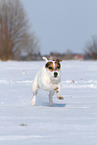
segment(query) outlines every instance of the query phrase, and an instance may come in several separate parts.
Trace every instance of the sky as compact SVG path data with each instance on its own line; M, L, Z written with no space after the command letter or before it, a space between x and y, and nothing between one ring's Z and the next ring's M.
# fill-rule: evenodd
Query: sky
M35 31L36 35L39 37L40 43L40 50L41 54L48 54L51 52L55 52L66 53L68 49L69 50L70 50L74 53L84 53L84 49L85 49L88 42L89 41L91 41L92 36L96 35L97 37L97 0L21 0L28 17L31 28L31 31Z

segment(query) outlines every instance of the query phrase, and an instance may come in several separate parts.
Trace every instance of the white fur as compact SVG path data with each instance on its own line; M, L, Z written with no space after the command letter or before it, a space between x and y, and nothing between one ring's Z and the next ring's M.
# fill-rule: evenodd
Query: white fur
M58 77L55 78L54 75L54 71L52 72L51 72L45 68L45 65L36 75L34 81L33 79L32 90L33 94L32 105L35 105L36 101L36 98L38 89L41 89L49 91L49 106L53 106L52 96L53 96L55 92L56 90L57 96L60 96L60 85L61 77L61 73L60 71L56 71L58 73ZM47 62L46 63L48 62L47 58L44 57L43 59Z
M45 57L41 57L47 62L48 62L48 59Z

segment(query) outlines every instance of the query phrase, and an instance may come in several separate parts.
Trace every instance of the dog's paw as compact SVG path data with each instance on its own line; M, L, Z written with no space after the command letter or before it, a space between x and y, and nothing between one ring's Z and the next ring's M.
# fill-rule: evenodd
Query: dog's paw
M53 90L57 91L58 89L58 87L57 87Z
M31 103L33 107L35 105L35 101L33 101Z
M56 97L60 100L63 100L65 98L61 96Z
M53 104L49 104L49 107L53 107Z

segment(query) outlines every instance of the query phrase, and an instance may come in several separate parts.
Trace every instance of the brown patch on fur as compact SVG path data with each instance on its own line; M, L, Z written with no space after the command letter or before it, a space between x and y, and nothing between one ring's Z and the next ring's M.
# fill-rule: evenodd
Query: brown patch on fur
M52 72L54 69L53 62L48 62L47 64L46 62L45 68L50 71Z
M57 59L56 62L61 62L62 60L61 59Z
M61 66L59 62L57 61L55 61L55 70L60 70Z
M60 62L61 61L63 61L61 59L57 59L55 62L55 66L53 66L53 62L50 61L46 63L45 68L50 71L52 72L52 71L56 70L60 70L61 67Z

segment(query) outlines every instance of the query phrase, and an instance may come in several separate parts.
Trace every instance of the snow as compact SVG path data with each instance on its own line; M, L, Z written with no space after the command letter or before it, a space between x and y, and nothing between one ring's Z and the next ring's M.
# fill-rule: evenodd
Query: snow
M77 145L97 145L97 61L62 61L62 75L61 88L62 96L64 96L64 100L58 100L55 94L53 98L54 107L49 107L48 96L48 92L41 90L38 93L36 106L31 106L32 94L32 81L37 71L44 65L44 61L20 62L10 61L5 62L0 62L0 145L32 145L30 144L37 145ZM22 123L25 126L21 126Z

